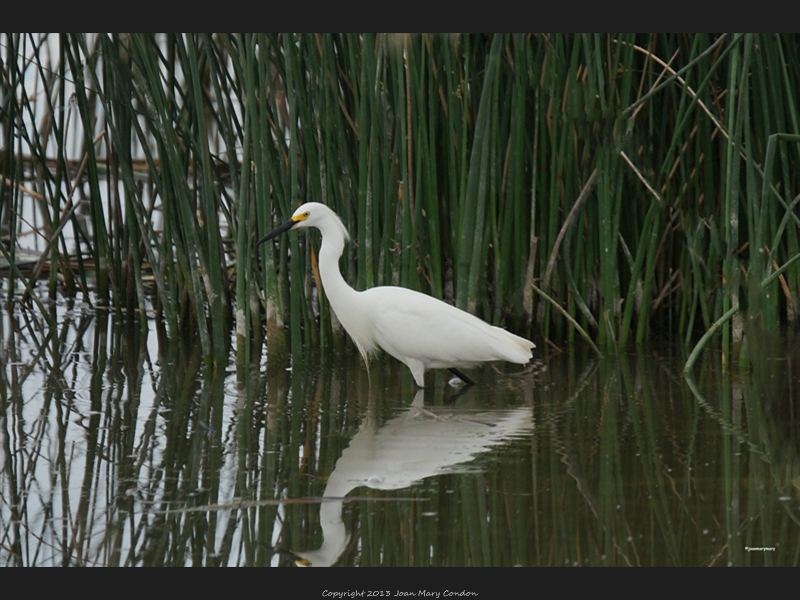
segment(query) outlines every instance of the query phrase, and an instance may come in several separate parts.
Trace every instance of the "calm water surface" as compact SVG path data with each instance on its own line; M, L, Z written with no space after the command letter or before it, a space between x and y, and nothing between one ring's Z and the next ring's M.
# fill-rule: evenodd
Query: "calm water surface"
M359 565L363 566L796 565L800 562L800 449L797 355L764 350L750 369L725 372L712 349L689 380L681 372L685 357L665 346L601 360L582 349L541 359L534 372L487 368L470 371L478 386L454 389L443 371L428 375L428 388L418 392L407 369L392 359L376 359L367 370L356 355L298 357L291 367L255 357L249 372L238 372L230 365L215 374L204 371L196 346L118 322L111 314L79 302L51 307L56 326L51 328L37 312L19 304L3 305L0 323L0 565Z

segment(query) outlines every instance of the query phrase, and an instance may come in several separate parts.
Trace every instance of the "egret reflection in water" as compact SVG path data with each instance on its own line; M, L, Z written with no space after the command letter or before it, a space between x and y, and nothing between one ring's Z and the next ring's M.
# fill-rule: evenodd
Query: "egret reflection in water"
M509 409L481 410L439 407L428 409L424 407L424 392L420 389L407 409L380 427L376 426L374 415L368 412L360 429L342 454L329 477L323 496L332 500L321 502L320 521L323 537L322 546L315 550L295 553L296 563L302 566L333 566L346 548L350 537L341 518L344 498L353 490L363 486L378 490L398 490L410 487L429 477L446 473L461 473L476 470L470 463L474 458L510 440L530 433L533 429L533 415L531 406Z

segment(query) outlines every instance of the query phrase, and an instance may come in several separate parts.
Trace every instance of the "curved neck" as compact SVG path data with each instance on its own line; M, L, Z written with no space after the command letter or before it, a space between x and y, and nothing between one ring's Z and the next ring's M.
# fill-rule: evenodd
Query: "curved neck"
M339 259L344 249L345 237L338 231L321 229L322 235L322 244L319 254L319 270L324 291L336 316L355 343L365 360L370 352L374 350L376 346L373 336L369 307L363 305L361 294L348 285L344 279L339 269Z
M339 259L344 249L345 240L339 236L323 234L323 240L319 255L319 270L324 291L334 311L341 322L347 304L357 292L346 283L339 269Z

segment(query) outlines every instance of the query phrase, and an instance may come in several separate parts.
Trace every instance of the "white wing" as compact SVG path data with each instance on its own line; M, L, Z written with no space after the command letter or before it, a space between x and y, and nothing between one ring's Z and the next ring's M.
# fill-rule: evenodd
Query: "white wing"
M362 293L368 301L362 304L370 307L375 342L387 352L402 361L407 358L419 360L429 368L445 368L470 365L493 360L502 360L522 364L531 360L534 343L496 327L492 326L472 315L427 295L403 288L386 286L369 289Z

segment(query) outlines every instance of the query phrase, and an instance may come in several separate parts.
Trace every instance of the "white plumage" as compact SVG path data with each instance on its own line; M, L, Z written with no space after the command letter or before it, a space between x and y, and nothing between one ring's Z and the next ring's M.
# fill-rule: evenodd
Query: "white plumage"
M424 387L424 372L428 369L470 367L486 361L503 360L524 365L532 358L533 342L493 326L468 313L427 295L405 288L393 286L381 286L358 292L347 284L339 271L338 262L349 234L336 213L323 204L310 202L299 207L290 220L259 240L259 244L293 228L317 227L323 236L319 257L319 269L324 290L334 312L366 361L372 352L380 348L408 366L418 386Z

